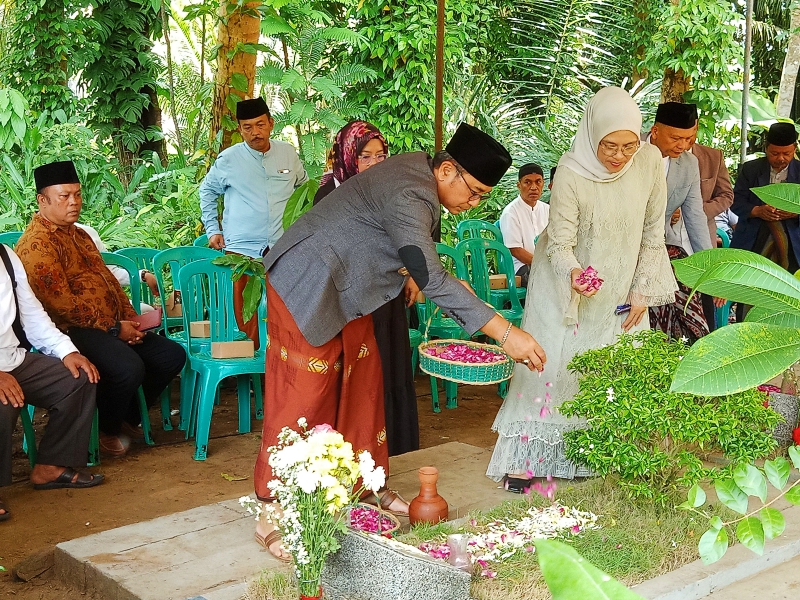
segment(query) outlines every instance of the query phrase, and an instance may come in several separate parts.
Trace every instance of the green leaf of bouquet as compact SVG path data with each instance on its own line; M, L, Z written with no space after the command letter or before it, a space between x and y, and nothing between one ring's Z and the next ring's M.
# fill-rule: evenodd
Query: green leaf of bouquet
M800 314L784 311L775 311L766 309L762 307L753 307L745 317L745 322L761 323L775 325L785 327L800 329Z
M774 539L783 533L786 525L784 516L779 510L769 507L765 507L758 513L762 523L765 536L768 539Z
M757 496L762 502L766 502L767 492L766 480L764 474L757 468L753 465L750 464L741 466L734 470L733 477L734 481L743 492L749 495Z
M748 517L738 523L736 531L737 539L746 547L758 555L762 555L764 550L765 536L761 520L754 517Z
M779 183L751 188L752 192L761 199L764 203L789 212L796 213L800 213L800 185L793 183Z
M748 505L748 496L738 486L732 478L726 478L715 481L715 490L720 501L729 508L740 514L746 514Z
M242 317L245 324L251 319L258 309L258 305L262 297L263 283L259 277L249 277L243 291L243 300Z
M537 540L536 548L542 573L552 596L553 600L573 600L580 598L587 600L643 600L640 596L584 559L571 547L563 543L552 540Z
M800 486L793 486L788 489L784 497L787 501L795 505L800 505Z
M698 340L681 360L672 382L671 391L707 396L719 396L731 394L755 387L773 378L800 359L800 330L767 324L746 322L725 326Z
M726 531L723 527L722 529L710 529L704 533L699 542L698 547L698 551L704 564L711 564L719 560L726 553L728 546L728 536Z
M690 489L688 493L688 503L692 508L696 508L704 504L706 500L706 493L698 484L694 484Z
M766 460L764 464L764 469L768 479L773 486L778 490L782 490L788 480L791 469L790 463L783 457L778 457L773 460Z
M796 446L790 446L788 449L788 453L793 465L796 469L800 469L800 447Z

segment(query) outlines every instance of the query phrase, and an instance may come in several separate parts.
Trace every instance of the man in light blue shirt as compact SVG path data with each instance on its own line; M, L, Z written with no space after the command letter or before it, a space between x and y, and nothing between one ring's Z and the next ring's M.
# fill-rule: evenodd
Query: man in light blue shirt
M261 257L283 234L282 219L286 204L293 191L309 179L293 145L269 139L275 123L263 98L239 101L237 108L238 129L244 141L228 148L220 154L203 181L199 189L202 218L211 247L256 258ZM222 225L218 221L217 198L224 195L224 207Z
M249 99L237 103L236 117L239 123L238 129L244 141L228 148L219 155L199 188L201 212L210 247L260 259L283 234L282 218L286 204L293 191L308 180L308 176L293 146L284 142L269 140L275 123L263 98ZM245 324L242 317L243 291L248 278L244 276L234 283L234 310L239 329L258 344L258 323L256 315ZM224 195L223 223L218 222L217 198Z

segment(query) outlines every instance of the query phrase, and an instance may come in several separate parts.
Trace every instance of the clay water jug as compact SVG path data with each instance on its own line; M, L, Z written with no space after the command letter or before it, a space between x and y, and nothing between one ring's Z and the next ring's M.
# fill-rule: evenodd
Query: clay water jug
M447 519L449 510L446 500L439 495L437 491L438 470L434 467L421 467L418 472L421 486L419 495L411 501L409 508L409 520L412 525L421 522L434 524Z

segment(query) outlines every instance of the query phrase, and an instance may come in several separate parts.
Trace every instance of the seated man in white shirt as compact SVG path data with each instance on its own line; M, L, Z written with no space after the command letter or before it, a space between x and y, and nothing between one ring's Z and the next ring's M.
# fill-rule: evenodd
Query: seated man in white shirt
M517 186L519 191L518 197L505 207L499 221L504 243L509 249L514 259L515 274L522 277L522 286L527 287L529 273L536 241L549 222L549 205L539 201L544 187L543 169L535 163L528 163L519 169Z
M82 488L92 487L103 482L103 475L79 472L87 464L89 440L95 409L96 382L100 379L97 370L89 360L78 352L71 339L57 329L30 288L24 268L18 257L5 246L0 248L0 378L0 487L11 484L12 434L20 411L26 403L49 411L49 420L38 448L37 462L29 477L35 489ZM11 517L8 509L0 501L0 523ZM28 352L32 345L39 353Z

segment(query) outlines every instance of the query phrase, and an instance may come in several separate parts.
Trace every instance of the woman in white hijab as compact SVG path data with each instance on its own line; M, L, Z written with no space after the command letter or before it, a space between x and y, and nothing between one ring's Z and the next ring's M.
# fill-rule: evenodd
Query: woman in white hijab
M573 478L591 474L565 457L562 433L586 426L583 420L563 418L557 407L574 396L578 389L576 376L565 368L575 354L614 342L622 332L648 328L647 307L671 303L677 288L664 243L664 216L666 208L666 185L660 152L650 144L640 144L641 112L627 92L615 86L600 90L588 103L570 152L561 157L551 197L549 225L536 243L522 327L539 341L549 358L542 376L517 366L506 398L492 428L500 434L486 475L498 481L506 474L532 472L535 477ZM598 292L576 282L582 270L591 265L604 281ZM628 304L632 307L628 313L614 314L618 306Z

